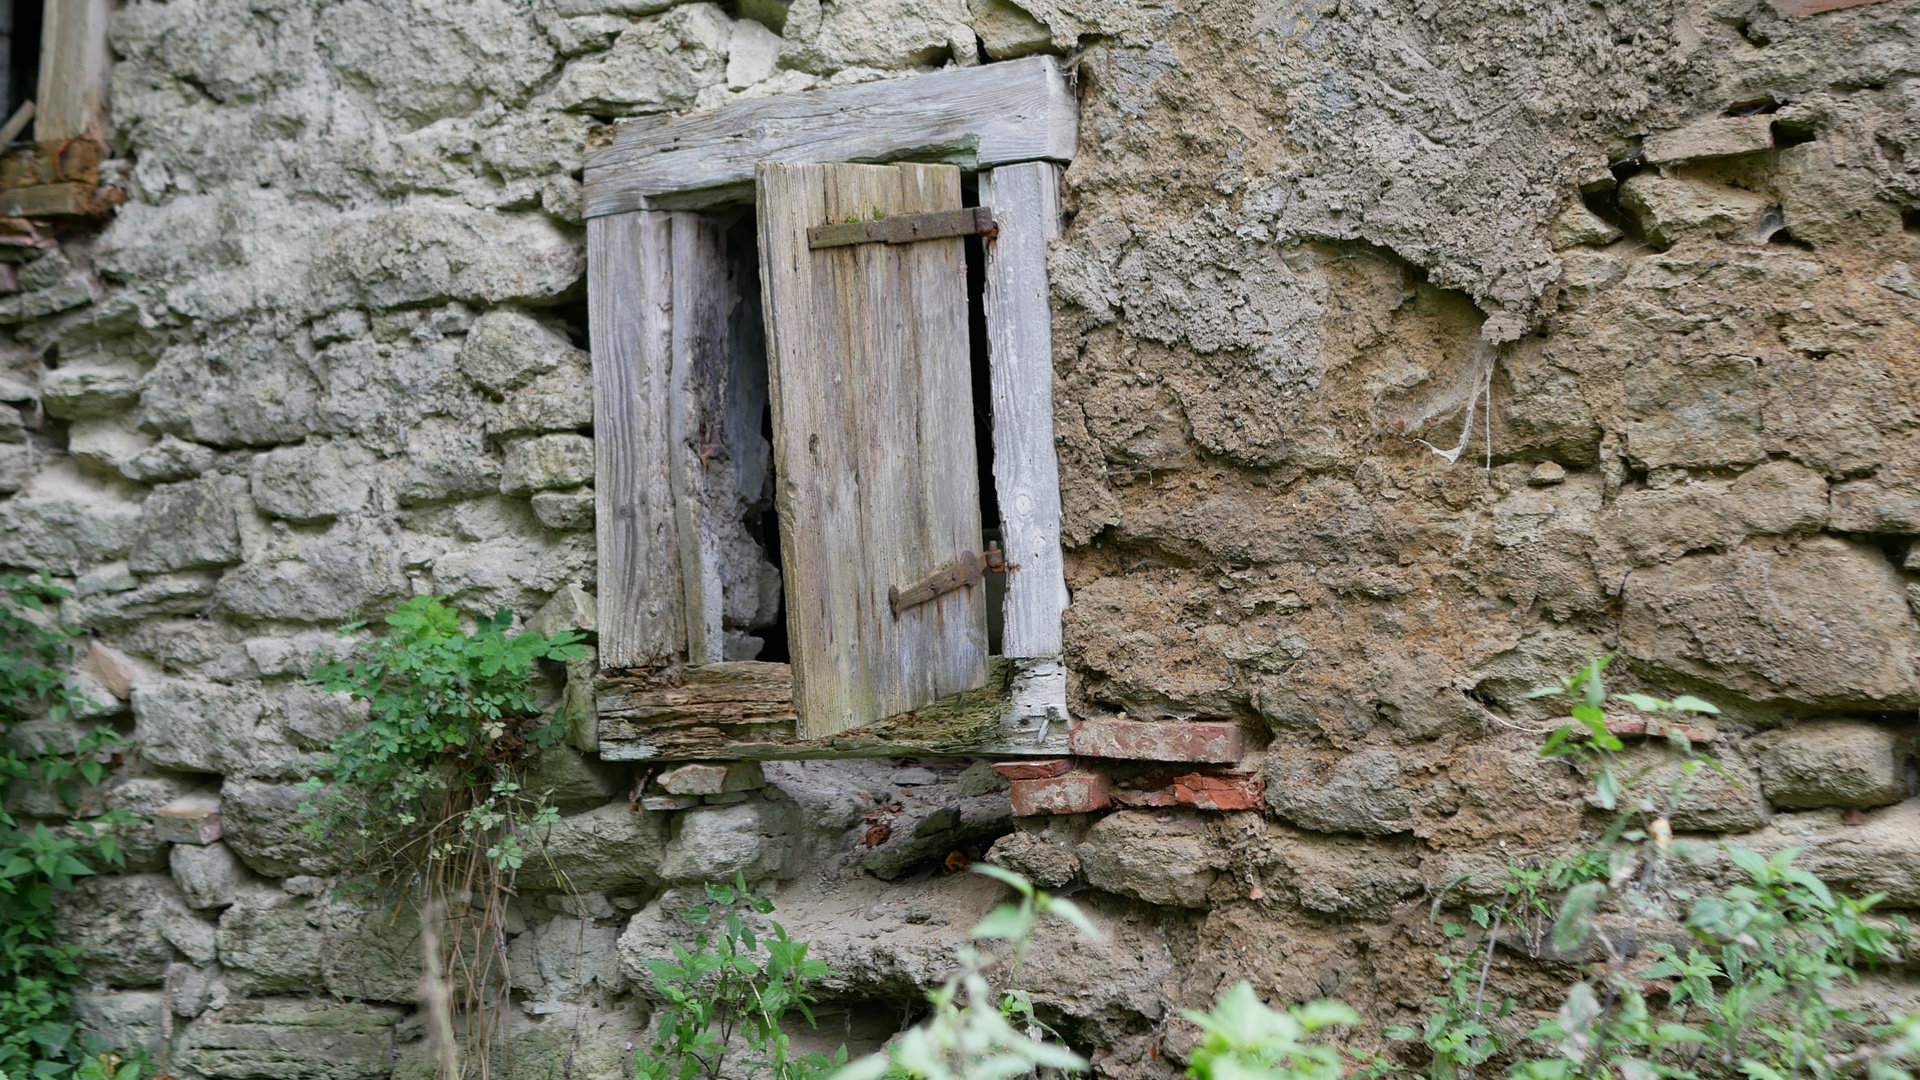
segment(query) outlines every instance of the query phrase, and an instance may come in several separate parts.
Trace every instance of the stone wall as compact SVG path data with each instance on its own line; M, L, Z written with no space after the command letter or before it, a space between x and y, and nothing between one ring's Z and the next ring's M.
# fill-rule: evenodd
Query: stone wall
M475 611L507 605L549 629L591 626L591 426L578 169L609 119L1047 51L1077 55L1084 138L1065 182L1071 223L1052 254L1074 706L1085 716L1228 719L1252 735L1266 811L1135 810L1014 820L1002 780L964 762L774 765L768 787L680 810L630 811L631 773L565 748L544 769L568 815L547 842L581 895L529 880L513 916L515 1074L619 1077L649 1013L640 962L662 950L687 885L738 870L778 883L779 917L837 970L824 1040L869 1047L895 1029L995 893L991 883L936 871L951 851L994 857L1086 899L1107 940L1042 943L1025 974L1050 1016L1112 1076L1171 1076L1191 1035L1174 1016L1240 976L1282 999L1338 995L1381 1024L1417 1016L1436 977L1433 895L1484 896L1511 857L1565 850L1594 825L1579 777L1533 756L1552 714L1521 693L1610 651L1622 686L1721 703L1711 746L1729 768L1677 827L1736 835L1754 848L1810 845L1805 861L1843 887L1920 908L1912 750L1920 636L1909 594L1920 581L1920 361L1920 238L1920 2L1892 0L1796 19L1763 0L1252 2L1146 6L1107 0L741 0L737 9L667 0L356 0L334 4L132 0L115 15L113 116L131 197L105 231L21 256L0 382L0 564L50 570L74 591L59 618L91 639L75 681L134 742L100 803L133 811L127 872L88 880L65 913L93 984L81 1006L106 1031L168 1046L180 1078L430 1076L419 1050L412 929L332 891L330 853L301 834L295 783L355 710L294 680L334 647L333 627L430 590ZM218 796L223 836L170 842L145 820L189 796ZM9 733L21 745L63 746L76 727L35 720ZM1523 968L1501 972L1525 1009L1555 1004Z

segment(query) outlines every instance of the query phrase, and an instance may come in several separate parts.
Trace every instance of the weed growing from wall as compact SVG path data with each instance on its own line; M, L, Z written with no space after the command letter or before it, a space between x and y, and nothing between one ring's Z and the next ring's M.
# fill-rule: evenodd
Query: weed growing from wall
M83 790L106 778L101 752L120 740L111 729L101 728L81 737L69 753L30 753L15 747L0 752L0 1080L136 1080L141 1070L136 1062L118 1063L105 1053L100 1034L82 1031L71 1016L72 988L79 976L79 949L54 937L55 894L103 866L123 861L113 837L96 826L126 821L125 815L111 814L91 820L20 821L6 810L17 787L41 784L72 812L80 808ZM71 639L48 614L48 607L66 594L43 575L36 578L0 574L0 730L11 732L21 721L41 717L62 721L83 699L65 684L64 665L71 659Z
M369 703L368 723L334 741L323 775L307 782L310 833L346 849L350 873L362 886L382 888L396 903L409 906L446 946L434 977L449 986L470 1073L485 1077L491 1071L491 1043L500 1010L508 1005L505 918L516 875L530 854L529 833L558 819L556 810L522 784L527 768L540 751L556 744L566 729L566 716L540 717L534 683L540 661L563 662L585 655L577 634L510 633L514 615L504 609L466 629L460 614L438 598L421 595L406 602L384 620L390 631L341 660L319 663L308 676L313 684Z

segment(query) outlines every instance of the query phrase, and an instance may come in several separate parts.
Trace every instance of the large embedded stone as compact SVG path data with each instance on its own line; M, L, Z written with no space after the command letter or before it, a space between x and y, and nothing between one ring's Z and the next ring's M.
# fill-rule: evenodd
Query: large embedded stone
M1828 488L1823 476L1784 458L1758 466L1731 481L1707 480L1676 484L1667 488L1623 491L1601 516L1599 526L1605 551L1601 561L1620 564L1614 572L1624 575L1626 565L1655 565L1695 551L1731 548L1751 536L1804 534L1818 531L1828 523Z
M522 781L523 788L528 794L547 799L553 805L568 808L603 804L630 786L630 781L616 765L602 761L595 755L583 753L563 742L542 750Z
M1706 181L1676 178L1654 173L1636 174L1620 186L1620 205L1636 217L1649 242L1663 249L1683 240L1725 238L1755 228L1770 202L1765 196Z
M41 377L42 400L48 415L74 420L111 416L124 410L139 398L142 373L137 367L76 362L52 369Z
M284 774L299 756L282 735L278 722L278 707L255 688L185 680L155 680L132 691L136 743L147 762L172 770L240 776L275 776Z
M338 997L397 1003L416 1001L423 973L423 940L418 912L412 901L355 897L325 901L320 911L325 950L321 958L322 974L328 991ZM449 947L452 927L441 928L442 950Z
M1792 702L1822 708L1910 709L1920 702L1914 664L1920 657L1920 638L1898 573L1878 549L1822 535L1786 547L1740 548L1721 554L1690 555L1668 565L1635 570L1626 579L1619 647L1635 659L1741 693L1755 700Z
M602 116L632 116L690 107L702 89L726 83L726 51L732 36L732 22L716 4L691 2L657 17L640 20L622 34L606 52L568 64L553 92L556 105L564 110Z
M298 522L320 522L357 511L366 504L371 491L373 455L355 443L347 442L283 447L255 457L252 468L251 494L255 504L268 514Z
M1760 774L1747 754L1732 748L1715 748L1718 769L1696 761L1689 776L1683 773L1683 757L1660 740L1632 740L1619 754L1619 776L1630 784L1629 794L1649 798L1657 805L1663 804L1667 793L1679 785L1686 794L1670 815L1673 830L1686 832L1747 833L1766 825L1773 815L1763 794ZM1587 795L1588 805L1597 810L1605 809L1592 794Z
M1849 154L1822 140L1814 140L1781 149L1775 159L1770 181L1780 200L1786 226L1796 239L1817 245L1854 241L1870 243L1897 232L1901 227L1900 209L1883 197L1883 189L1875 171L1843 161Z
M522 495L537 491L574 487L589 481L594 477L594 457L592 440L576 435L548 435L519 441L508 445L500 486L501 492L508 495Z
M662 879L662 861L665 851L668 814L632 811L624 800L563 819L526 839L529 853L519 877L523 887L535 889L566 887L579 892L615 891L658 884Z
M555 370L533 379L528 386L508 392L504 401L488 405L485 414L485 429L488 435L496 437L575 431L589 427L593 424L593 396L592 377L584 355L576 352Z
M259 999L237 1002L201 1015L175 1036L173 1063L215 1080L384 1080L393 1069L394 1031L401 1011L360 1004L288 999Z
M301 809L312 797L296 785L264 783L229 777L221 787L224 841L250 870L272 878L300 874L322 876L335 872L342 862L339 842L309 832L316 819Z
M1124 809L1103 819L1091 829L1076 850L1081 869L1091 886L1157 904L1187 907L1206 907L1208 890L1226 861L1203 821L1193 816L1181 816L1164 823L1152 813Z
M1300 832L1281 825L1268 824L1260 867L1268 884L1292 888L1302 907L1327 915L1348 919L1382 917L1398 902L1431 886L1420 870L1420 857L1413 848L1396 846L1394 841L1358 841L1345 837L1330 837Z
M1052 31L1024 8L1008 0L969 0L972 26L989 59L1006 60L1048 50L1052 45Z
M799 821L798 805L784 799L753 799L736 804L698 807L676 814L670 839L665 847L659 869L661 879L678 882L726 881L743 872L750 881L784 877L792 872Z
M231 614L250 619L328 623L376 613L408 594L409 582L403 570L398 540L382 523L358 519L342 519L320 536L308 538L297 548L297 557L249 562L222 576L216 595L218 604Z
M1759 739L1758 764L1767 801L1782 808L1848 807L1867 808L1900 802L1909 795L1905 766L1912 750L1899 734L1887 728L1861 722L1840 720L1797 724L1766 733Z
M965 0L878 0L857 4L828 3L823 0L795 0L789 7L782 35L786 42L781 59L782 66L822 75L853 67L897 69L936 62L952 52L956 29L966 30L967 46L972 47L971 13Z
M155 488L144 504L140 525L127 563L133 571L147 573L219 567L240 561L241 553L234 485L223 477L208 477Z
M244 891L220 918L217 936L219 958L227 973L228 984L237 994L248 995L309 991L320 983L327 946L319 904L304 897L291 896L279 888L264 886Z
M436 417L430 417L407 429L404 438L404 455L399 465L399 496L403 503L436 502L458 497L488 494L497 491L499 482L499 461L488 449L483 434L470 425Z
M129 485L105 482L83 475L72 462L60 462L38 472L24 491L0 502L0 565L43 568L57 574L76 575L95 565L127 556L142 520L142 505L128 497Z
M481 387L496 394L505 394L575 359L579 352L564 335L524 312L503 308L490 311L476 320L468 333L458 360L459 370Z
M1300 826L1322 832L1385 835L1412 828L1410 799L1403 785L1400 760L1390 749L1370 748L1351 753L1288 741L1278 742L1269 748L1264 776L1268 803L1280 816Z
M246 872L226 844L216 842L208 845L174 844L170 856L170 864L172 875L188 905L197 909L225 907L234 903L246 879Z
M55 931L60 941L78 947L78 961L86 978L98 984L128 988L160 985L174 954L163 932L168 903L179 903L179 894L172 880L164 874L91 876L79 879L72 890L55 892Z
M508 951L514 989L525 991L533 1000L544 1003L581 1001L593 988L610 995L625 990L626 979L618 960L617 945L620 929L564 916L556 917L514 938Z
M138 412L142 429L216 446L255 445L297 441L306 435L321 392L309 367L274 341L259 336L245 335L202 344L180 345L166 351L146 378Z
M1883 809L1866 811L1861 824L1847 824L1840 808L1776 814L1768 829L1739 838L1742 845L1767 854L1789 847L1803 848L1793 865L1817 875L1835 891L1858 897L1876 893L1887 893L1881 908L1899 910L1920 906L1920 848L1912 839L1920 833L1920 800L1909 799ZM1744 873L1729 871L1744 880Z
M1635 464L1648 469L1666 466L1705 467L1745 466L1767 459L1760 435L1764 389L1759 385L1757 364L1747 357L1707 357L1682 363L1659 359L1633 369L1627 377L1625 402L1629 419L1625 426L1628 454Z
M1774 117L1767 113L1747 116L1710 118L1649 136L1643 143L1644 154L1648 162L1658 165L1742 155L1766 151L1773 147L1772 124Z

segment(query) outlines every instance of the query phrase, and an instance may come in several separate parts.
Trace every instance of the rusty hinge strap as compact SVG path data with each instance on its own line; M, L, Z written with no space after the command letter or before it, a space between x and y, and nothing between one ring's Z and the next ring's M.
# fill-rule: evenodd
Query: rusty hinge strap
M904 589L893 587L889 589L889 600L895 619L899 618L906 609L925 603L949 592L978 583L986 571L1000 572L1006 569L1004 556L996 542L990 542L984 556L967 552L920 581Z
M807 229L808 248L817 249L880 242L896 244L967 235L996 235L997 227L989 207L973 207L955 210L895 215L873 221L823 225Z

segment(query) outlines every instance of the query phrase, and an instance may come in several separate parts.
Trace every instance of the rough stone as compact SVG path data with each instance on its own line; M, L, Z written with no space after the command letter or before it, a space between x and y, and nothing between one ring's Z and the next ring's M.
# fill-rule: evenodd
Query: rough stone
M564 886L579 891L614 891L656 885L663 879L662 863L666 853L667 814L631 811L624 800L562 819L535 838L520 877L523 886L540 890Z
M125 410L138 399L142 372L137 368L76 361L45 372L41 380L41 399L48 415L75 420L112 416Z
M166 994L154 991L112 991L101 988L79 987L73 992L73 1016L90 1032L102 1034L111 1033L111 1044L116 1052L143 1051L156 1057L162 1053Z
M1420 857L1412 851L1382 843L1302 833L1280 825L1269 824L1257 859L1265 882L1290 889L1305 909L1340 918L1377 918L1386 914L1393 905L1432 887L1419 869Z
M215 598L225 612L247 619L339 623L360 615L372 616L407 594L410 585L403 571L397 539L378 522L342 518L321 535L299 538L285 557L250 561L222 576Z
M197 909L220 908L234 904L246 879L245 871L227 846L218 842L206 845L175 844L170 855L170 866L173 877L188 905Z
M169 434L163 436L153 445L141 451L119 466L121 472L129 479L145 483L156 483L189 479L203 473L214 464L216 454L210 449Z
M1766 854L1792 846L1806 849L1795 859L1795 866L1820 876L1833 890L1857 897L1886 892L1884 907L1897 910L1920 905L1920 853L1911 841L1920 829L1920 801L1910 799L1886 808L1866 811L1861 824L1845 824L1838 808L1775 815L1769 828L1740 838L1742 845ZM1734 877L1744 880L1745 875L1731 870Z
M167 904L181 902L173 881L165 875L141 874L136 875L101 875L78 879L71 891L55 892L55 932L61 940L79 948L78 961L85 976L97 984L127 988L159 986L174 955L163 931Z
M0 503L0 564L17 567L45 568L51 572L68 575L80 573L94 565L126 557L142 520L142 505L130 498L125 486L83 475L71 462L61 462L37 473L25 489Z
M1729 238L1758 225L1769 201L1765 196L1708 182L1674 178L1654 173L1644 173L1631 177L1620 186L1620 204L1638 219L1642 230L1650 242L1663 249L1684 240Z
M1827 807L1868 808L1900 802L1909 795L1906 766L1912 751L1907 741L1890 729L1858 722L1841 720L1801 723L1767 733L1758 740L1757 762L1767 802L1782 808L1812 808Z
M1772 127L1773 117L1767 114L1736 117L1719 117L1694 122L1683 127L1655 134L1645 140L1643 150L1647 161L1655 166L1763 152L1773 147Z
M459 357L459 369L481 387L496 394L505 394L523 386L537 377L577 361L578 352L564 336L528 314L507 308L489 311L476 320L469 331Z
M1018 872L1043 888L1058 889L1069 885L1080 878L1080 860L1074 847L1032 832L1016 831L996 840L985 856L985 861Z
M1390 750L1375 748L1346 753L1288 742L1269 747L1264 775L1268 803L1281 817L1306 828L1324 832L1386 835L1411 829L1411 806L1399 757Z
M281 1080L380 1080L391 1073L397 1011L363 1004L284 999L264 999L234 1003L208 1012L184 1027L175 1040L174 1062L212 1080L258 1080L269 1076Z
M1709 356L1683 363L1656 361L1635 369L1627 379L1627 450L1634 463L1648 469L1666 466L1719 467L1751 465L1767 457L1761 435L1762 394L1757 379L1757 365L1750 358Z
M509 495L522 495L537 491L575 487L591 480L595 474L592 441L579 435L549 435L514 442L507 447L500 485L501 493Z
M1620 238L1623 234L1620 229L1596 215L1582 203L1574 203L1554 219L1552 233L1555 247L1561 250L1584 246L1602 246Z
M549 636L564 632L596 633L598 629L596 597L576 584L570 584L554 593L553 597L527 622L527 629Z
M709 795L757 789L766 786L766 780L758 762L745 761L722 764L697 763L680 766L658 776L656 780L667 793L679 795Z
M320 983L326 950L321 912L313 901L289 895L277 888L257 887L243 891L220 917L217 934L218 956L227 974L228 985L236 994L251 995L297 992Z
M1075 852L1087 880L1091 886L1157 904L1186 907L1206 907L1208 890L1224 864L1224 857L1204 825L1196 819L1176 819L1171 828L1149 813L1123 809L1101 820L1090 830Z
M514 988L525 992L541 1006L564 1002L579 1002L595 990L608 995L624 991L627 981L619 963L617 948L619 929L573 918L556 917L512 939L508 957Z
M600 115L633 116L692 106L702 89L726 84L726 51L732 37L732 22L716 4L690 2L656 17L636 21L606 52L569 64L554 91L555 102L563 109Z
M212 477L157 487L146 500L128 562L133 571L146 573L220 567L240 561L241 553L235 492L224 478Z
M278 709L256 689L185 680L155 680L132 691L132 702L135 719L135 741L146 760L160 767L192 772L255 776L279 776L294 767L299 755L281 733Z
M399 468L399 496L404 503L427 503L490 493L498 489L500 468L498 461L488 450L481 432L444 418L429 417L407 430L404 437L405 456Z
M781 54L781 66L817 74L828 74L842 69L864 67L886 70L931 63L951 53L951 28L970 22L966 0L885 0L853 5L828 3L823 0L794 0L788 9L782 35L786 43Z
M1920 639L1898 573L1877 549L1823 535L1793 543L1784 550L1744 547L1721 554L1695 554L1667 565L1632 571L1626 580L1620 649L1638 660L1719 685L1761 701L1786 701L1824 708L1906 709L1920 703L1914 665L1920 654Z
M597 756L582 753L569 745L559 744L542 750L523 780L523 789L534 794L544 793L555 806L570 808L603 803L622 792L630 783L615 765L601 761Z
M1766 825L1772 816L1763 792L1760 774L1747 754L1727 747L1714 752L1720 768L1698 764L1686 784L1687 797L1670 815L1673 830L1685 832L1747 833ZM1682 757L1662 741L1631 742L1620 754L1622 777L1638 777L1635 790L1659 801L1682 777ZM1589 794L1588 804L1597 810L1605 809Z
M972 26L989 59L1005 60L1049 50L1052 46L1052 31L1024 8L1008 0L969 0Z
M691 809L674 816L671 835L658 868L661 879L676 882L726 881L743 872L750 881L783 878L794 871L795 837L799 827L797 806L785 799L757 799L735 804Z
M763 82L774 74L783 40L778 35L760 22L744 17L735 23L729 43L726 71L726 85L731 89L741 89Z
M322 522L362 509L371 494L373 456L363 448L351 443L324 443L280 448L256 457L252 465L251 492L254 503L268 514L302 523Z
M229 777L222 787L222 810L226 844L252 871L274 879L291 875L326 876L339 867L338 845L332 840L310 836L305 829L313 819L300 811L309 796L296 785L265 783Z
M497 438L523 435L574 431L590 427L593 422L592 376L584 357L576 353L551 372L538 376L524 387L508 392L505 400L487 407L484 426L487 434Z
M595 522L595 505L592 490L576 491L545 491L533 493L530 500L533 514L547 528L564 531L593 529Z

